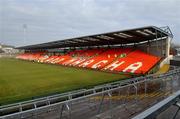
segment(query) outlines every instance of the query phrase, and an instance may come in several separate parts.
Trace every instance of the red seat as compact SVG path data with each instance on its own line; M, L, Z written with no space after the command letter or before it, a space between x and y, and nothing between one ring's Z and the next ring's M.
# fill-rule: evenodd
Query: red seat
M119 58L115 61L110 64L111 65L106 66L103 70L107 70L120 72L124 72L140 74L144 74L150 70L160 59L160 58L143 52L139 50L136 50L130 53L125 57L123 58Z
M112 62L122 54L124 54L129 53L131 49L126 49L117 48L113 49L109 49L102 53L97 56L94 57L89 59L84 62L80 64L79 63L79 67L84 67L88 68L101 69L107 65Z
M75 66L96 69L106 70L114 72L124 72L140 74L144 74L148 72L160 59L161 58L146 53L139 50L133 50L130 48L118 48L106 49L100 48L102 49L93 49L79 50L75 50L67 53L63 55L55 56L49 56L45 54L47 53L42 52L30 53L26 53L18 55L16 58L21 59L34 61L48 63L64 65L69 66Z

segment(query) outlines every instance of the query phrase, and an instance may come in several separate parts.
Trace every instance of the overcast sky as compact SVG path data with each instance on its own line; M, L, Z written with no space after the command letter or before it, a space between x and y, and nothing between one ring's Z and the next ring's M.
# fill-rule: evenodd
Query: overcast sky
M163 26L169 26L174 34L174 41L180 44L180 0L0 0L0 43L18 46L27 45L46 42L87 35L107 32L139 27L147 26L152 25L160 27ZM27 25L26 37L26 41L24 41L23 28L23 24Z

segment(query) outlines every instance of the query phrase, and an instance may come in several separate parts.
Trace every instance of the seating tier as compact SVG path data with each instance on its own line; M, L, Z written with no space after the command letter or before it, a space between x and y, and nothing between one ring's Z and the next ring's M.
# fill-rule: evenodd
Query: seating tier
M100 48L98 49L94 49L78 50L67 52L66 54L62 55L55 55L49 56L45 53L40 52L34 53L26 53L18 55L16 58L26 60L35 61L43 63L49 63L63 65L68 66L72 66L85 68L96 69L105 71L118 72L122 72L140 74L145 74L159 62L161 58L159 57L154 56L137 49L135 50L131 48L114 48L108 49Z

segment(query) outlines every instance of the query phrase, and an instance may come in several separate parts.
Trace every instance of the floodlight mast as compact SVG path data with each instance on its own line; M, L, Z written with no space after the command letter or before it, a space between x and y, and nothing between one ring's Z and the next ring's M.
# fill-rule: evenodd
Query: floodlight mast
M27 44L26 43L27 37L26 39L27 35L27 24L23 24L23 45Z

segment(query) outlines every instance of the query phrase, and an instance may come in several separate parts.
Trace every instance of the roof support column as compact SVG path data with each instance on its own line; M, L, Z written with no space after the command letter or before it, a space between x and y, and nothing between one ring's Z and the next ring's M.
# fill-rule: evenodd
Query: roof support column
M165 57L169 57L170 49L170 41L173 40L169 37L167 37L166 42Z

